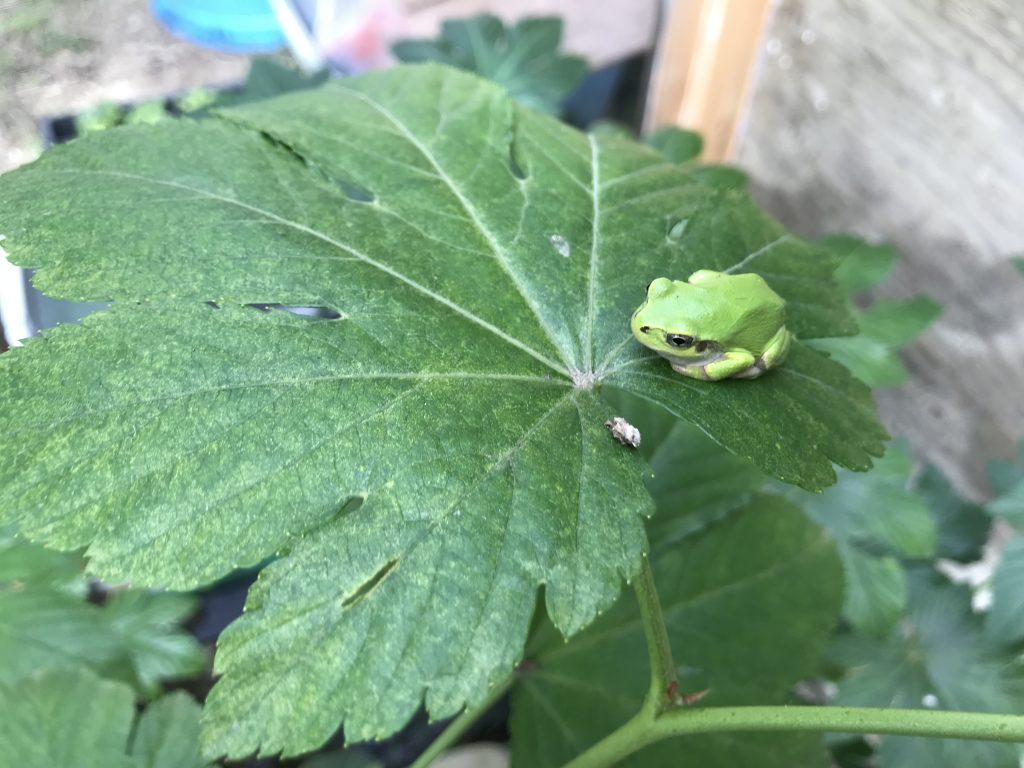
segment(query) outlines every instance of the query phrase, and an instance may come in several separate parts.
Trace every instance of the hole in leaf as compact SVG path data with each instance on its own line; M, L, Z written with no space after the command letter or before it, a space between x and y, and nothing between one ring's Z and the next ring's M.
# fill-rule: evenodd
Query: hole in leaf
M331 177L323 173L325 178L339 188L348 198L354 202L365 203L373 203L376 199L373 193L361 186L351 182Z
M521 182L527 178L527 174L516 156L516 150L514 143L510 145L509 165L512 175Z
M337 518L353 513L359 509L363 504L366 498L362 496L354 496L347 499L337 510L334 517Z
M374 194L365 188L350 181L333 177L301 154L292 146L285 143L268 133L261 131L261 137L277 149L287 152L291 157L323 180L339 189L352 201L363 203L373 203L376 199Z
M675 222L670 228L668 234L668 238L673 241L679 241L683 235L689 222L689 219L682 219Z
M274 148L286 152L295 160L303 164L307 164L306 159L292 146L280 140L266 131L261 131L259 136Z
M291 314L316 320L336 320L341 318L342 314L338 311L332 308L324 306L294 306L272 305L272 308L287 312Z
M526 169L527 165L524 157L522 157L518 144L518 125L514 114L508 135L509 155L509 168L512 175L517 179L521 181L525 180L528 176Z
M351 595L343 601L342 605L346 608L350 607L366 597L394 568L398 564L398 559L392 559L387 562L372 576L366 581Z
M342 313L328 306L287 306L279 304L272 304L255 303L245 305L249 308L265 313L274 310L280 310L298 316L313 320L336 320L344 317Z

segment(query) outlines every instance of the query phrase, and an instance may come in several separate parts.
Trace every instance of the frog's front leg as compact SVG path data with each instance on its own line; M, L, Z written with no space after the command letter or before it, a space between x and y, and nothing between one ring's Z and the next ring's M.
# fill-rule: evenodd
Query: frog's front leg
M696 284L702 282L719 277L725 273L718 271L705 269L701 269L691 274L687 281L692 284Z
M673 369L677 372L690 377L705 380L719 380L735 376L754 366L756 361L751 353L740 350L726 352L714 361L703 365L694 365L686 366L673 364Z
M793 335L783 326L776 333L766 346L764 351L749 371L736 374L737 378L755 378L764 372L781 364L787 357L792 341Z

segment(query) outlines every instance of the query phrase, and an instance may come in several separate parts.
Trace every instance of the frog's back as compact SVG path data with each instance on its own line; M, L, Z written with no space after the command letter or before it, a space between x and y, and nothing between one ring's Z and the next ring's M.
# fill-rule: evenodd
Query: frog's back
M715 319L716 326L730 329L727 337L718 340L728 345L748 349L760 349L769 342L779 327L785 323L785 302L775 293L761 276L751 273L734 275L722 273L696 284L696 287L703 289L710 310Z

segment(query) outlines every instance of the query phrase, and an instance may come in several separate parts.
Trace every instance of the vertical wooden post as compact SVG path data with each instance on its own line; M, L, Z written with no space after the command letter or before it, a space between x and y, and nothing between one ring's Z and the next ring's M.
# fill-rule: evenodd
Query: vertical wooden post
M664 24L660 34L645 111L644 131L648 132L667 125L675 125L699 132L704 138L703 161L721 162L732 156L734 139L748 96L753 70L769 15L771 0L669 0Z

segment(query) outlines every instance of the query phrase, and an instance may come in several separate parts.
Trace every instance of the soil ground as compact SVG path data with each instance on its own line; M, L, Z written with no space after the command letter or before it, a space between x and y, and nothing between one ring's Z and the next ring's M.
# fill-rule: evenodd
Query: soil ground
M199 86L220 86L242 81L248 68L248 57L215 53L174 37L156 21L146 0L0 0L0 173L34 159L43 148L39 122L46 118L80 113L103 102L136 103Z

